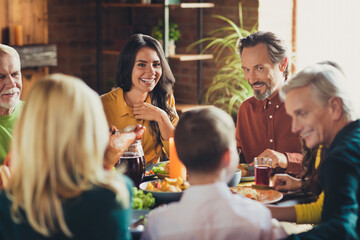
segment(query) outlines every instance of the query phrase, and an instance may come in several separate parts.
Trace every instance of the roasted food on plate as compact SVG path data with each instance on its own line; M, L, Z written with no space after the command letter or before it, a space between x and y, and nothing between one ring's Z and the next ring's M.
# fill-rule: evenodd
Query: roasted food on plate
M245 164L242 163L238 165L238 169L240 169L242 173L241 176L243 177L247 177L249 174L248 166L249 165Z
M149 182L145 189L145 190L149 191L162 192L181 192L189 187L189 183L184 181L183 181L181 177L175 178L173 179L165 177L163 181L155 181Z
M145 176L149 176L154 175L156 174L151 170L147 171L145 171Z
M262 196L262 194L257 191L257 190L250 187L247 187L239 186L237 187L233 187L229 189L234 193L240 194L248 198L259 201Z
M152 170L156 175L156 173L161 174L169 174L170 170L169 171L170 166L169 162L165 162L158 165L159 166L154 166L152 169Z

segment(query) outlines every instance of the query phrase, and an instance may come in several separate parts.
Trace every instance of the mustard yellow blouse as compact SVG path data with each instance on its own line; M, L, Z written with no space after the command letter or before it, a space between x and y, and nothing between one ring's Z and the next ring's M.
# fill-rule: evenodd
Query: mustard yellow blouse
M321 192L316 202L314 202L306 204L298 204L293 207L295 207L297 222L299 224L317 224L321 222L321 216L324 198L324 192ZM321 154L322 146L320 146L318 150L315 162L315 168L318 168L321 158Z
M109 126L113 125L117 127L118 129L122 129L130 125L140 124L146 127L146 131L141 141L145 156L146 165L153 163L158 162L160 155L161 157L162 149L168 156L169 148L169 142L162 139L161 144L157 144L156 136L151 133L149 123L150 125L150 121L144 120L137 120L134 116L132 108L127 105L124 99L123 89L118 88L113 90L108 93L101 96L102 103L103 103L104 110ZM168 104L173 108L176 114L175 105L175 100L172 94ZM172 123L176 127L179 117L176 115ZM152 104L149 96L146 100L147 103Z

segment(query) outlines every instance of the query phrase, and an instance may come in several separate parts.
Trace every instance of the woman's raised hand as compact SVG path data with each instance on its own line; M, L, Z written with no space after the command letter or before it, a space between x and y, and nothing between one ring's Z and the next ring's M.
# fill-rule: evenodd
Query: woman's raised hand
M161 136L164 140L168 140L169 138L173 136L174 128L166 112L163 110L157 107L145 102L137 104L134 104L133 111L134 115L136 119L141 119L151 121L156 121L158 124L160 130Z
M293 191L298 190L302 187L302 183L301 179L295 178L287 174L275 174L273 178L273 184L276 190L283 191Z
M138 124L132 132L120 133L115 126L111 126L110 129L110 136L108 145L105 151L105 153L103 165L105 169L110 170L118 161L120 157L132 143L136 140L137 140L141 139L146 130L144 126Z
M165 113L164 111L157 107L145 102L142 103L134 104L133 109L133 113L136 119L141 119L151 121L156 121L158 122L161 115Z

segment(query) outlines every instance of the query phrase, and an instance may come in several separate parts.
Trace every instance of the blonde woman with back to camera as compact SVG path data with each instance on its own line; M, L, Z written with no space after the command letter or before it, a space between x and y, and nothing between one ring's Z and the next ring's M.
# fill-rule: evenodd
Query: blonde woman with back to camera
M31 91L14 131L12 147L12 175L7 186L0 194L0 239L130 239L129 227L131 216L130 197L131 184L129 179L109 171L104 171L104 156L109 140L108 127L99 96L82 81L76 78L59 74L49 76L35 84Z

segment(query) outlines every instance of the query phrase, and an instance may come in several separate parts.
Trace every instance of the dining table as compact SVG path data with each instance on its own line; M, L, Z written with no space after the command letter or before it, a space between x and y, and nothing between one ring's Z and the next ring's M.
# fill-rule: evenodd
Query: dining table
M312 202L317 200L313 195L304 193L301 191L293 191L289 192L282 192L282 199L264 205L282 206L286 207L293 206L297 204L307 203ZM309 224L299 224L287 222L280 222L281 225L288 234L292 234L310 230L314 226ZM274 188L265 186L261 186L255 185L255 181L245 181L240 183L236 186L251 187L257 189L261 189L265 191L268 189L274 191ZM140 239L141 235L141 231L132 231L132 235L133 239ZM162 204L155 204L155 208ZM150 179L156 181L157 177ZM145 210L144 214L150 212L151 210L147 212ZM135 213L138 214L138 212Z
M297 191L281 192L283 196L280 200L273 203L271 203L271 205L282 206L294 206L292 205L307 203L315 201L317 199L312 194L306 193L300 190ZM249 181L247 182L241 182L237 185L240 186L244 186L253 187L257 189L265 189L274 190L274 189L270 183L270 187L265 186L261 186L255 185L255 181Z
M297 190L299 191L295 191L281 192L283 196L281 200L275 202L270 204L265 204L270 206L287 207L293 206L297 204L303 204L312 202L316 201L316 197L312 194L308 193L305 193L301 190ZM288 235L295 234L311 230L314 226L313 224L299 224L292 222L280 221L280 224ZM250 181L248 182L241 182L237 185L239 186L255 186L255 181ZM270 186L272 186L272 182L270 180ZM269 187L269 189L273 189L273 187Z

